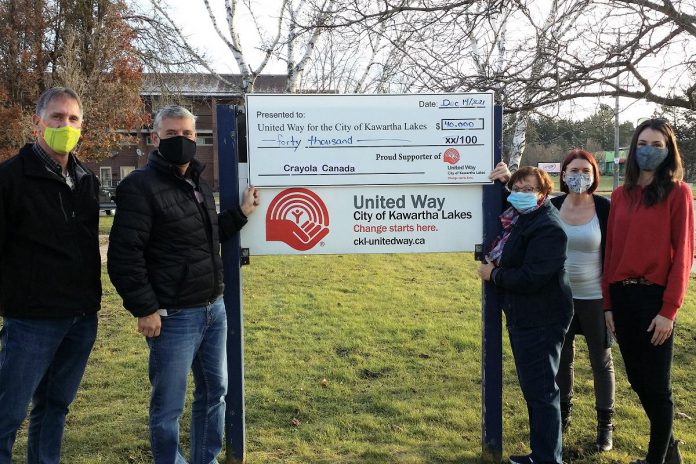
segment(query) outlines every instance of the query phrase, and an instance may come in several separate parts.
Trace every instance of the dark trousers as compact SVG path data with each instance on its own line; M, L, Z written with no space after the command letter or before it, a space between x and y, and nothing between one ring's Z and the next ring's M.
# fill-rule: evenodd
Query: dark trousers
M661 308L664 287L656 285L628 285L614 284L609 287L617 340L625 364L627 376L632 388L637 394L650 422L650 441L646 458L649 464L663 464L666 452L672 437L673 414L674 410L671 383L671 369L673 350L673 333L662 345L654 346L650 342L654 332L647 332L648 327Z
M603 299L587 300L574 299L574 316L565 338L557 380L560 391L562 402L569 402L573 396L575 343L575 337L578 332L583 334L586 339L593 376L595 395L595 406L597 410L612 410L614 406L615 383L614 368L610 344L610 336L606 328L604 313L602 307Z
M560 355L567 324L523 328L508 326L508 332L519 382L529 413L531 457L536 464L562 464L562 450L561 421L559 389L555 381L560 361Z

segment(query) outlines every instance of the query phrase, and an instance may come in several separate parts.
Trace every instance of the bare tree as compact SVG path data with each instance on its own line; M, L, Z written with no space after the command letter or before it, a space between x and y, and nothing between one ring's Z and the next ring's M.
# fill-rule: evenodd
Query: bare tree
M696 5L692 0L581 0L477 1L441 2L436 0L369 2L361 0L342 0L334 7L336 14L329 28L374 31L380 26L382 39L401 54L390 74L392 80L401 84L408 83L407 91L495 91L497 99L508 114L515 114L511 148L511 164L518 164L524 148L527 122L530 114L581 97L623 96L693 110L696 106Z
M314 57L308 64L301 86L304 90L335 93L373 93L396 92L407 90L413 84L399 81L405 77L402 71L404 60L408 59L404 44L408 42L410 32L389 26L387 21L376 24L374 29L348 27L336 29L330 28L326 30L317 46L317 52Z
M255 0L225 0L226 14L224 21L218 21L211 9L213 0L203 0L215 29L226 45L244 79L242 91L253 91L254 81L272 59L283 60L287 70L287 91L316 90L327 92L426 92L493 91L507 114L514 114L510 148L511 164L518 164L524 150L528 121L533 112L549 112L562 103L582 97L623 96L691 110L696 109L696 5L692 0L391 0L377 2L370 0L281 0L272 27L266 31ZM239 13L242 8L251 14L260 42L261 59L252 64L237 25ZM150 0L185 44L185 39L158 0ZM192 55L209 71L214 72L201 56Z
M535 27L536 37L535 47L531 56L528 84L522 89L521 101L525 103L533 101L535 94L535 86L548 63L549 49L554 49L557 41L571 32L579 16L586 11L589 2L566 2L553 0L550 4L550 9L541 26ZM526 145L526 136L530 113L526 108L516 114L508 162L511 170L515 170L519 167ZM522 9L530 24L534 24L534 20L527 9Z
M407 91L495 90L508 113L533 110L577 98L619 95L694 110L696 85L696 4L690 0L458 0L395 0L375 2L370 0L281 0L275 16L276 20L270 31L264 30L264 21L258 18L259 4L251 0L224 0L226 15L222 22L212 12L212 0L203 0L215 29L229 50L239 70L252 90L254 80L273 58L287 63L288 91L297 90L299 82L317 81L318 76L334 81L326 66L334 66L351 76L345 80L357 85L331 85L335 89L376 89L363 84L372 79L383 89L408 87ZM241 8L248 10L256 26L263 54L258 63L251 63L237 24ZM165 0L150 0L182 44L187 42L161 4ZM302 73L310 67L315 74L312 80L301 80ZM193 53L194 59L213 73L202 57ZM663 59L669 56L680 56L678 61L668 62Z
M311 3L307 0L280 0L275 14L267 14L265 20L259 17L260 4L252 0L202 0L216 34L225 45L242 78L241 93L253 92L256 79L264 72L272 58L286 63L287 75L286 91L293 92L297 90L302 74L313 56L332 13L333 0L321 0L319 4ZM229 86L236 87L236 85L217 72L203 54L193 47L169 13L165 0L150 0L159 22L167 27L173 39L189 58L191 62L204 69ZM250 16L255 27L257 37L241 37L239 23L242 9ZM260 57L255 63L250 56L251 50L243 44L248 43L257 38ZM219 1L224 4L225 12L224 18L217 18L213 8L215 1ZM272 28L268 29L268 18L276 18L271 21Z
M164 0L151 0L153 11L149 14L145 14L132 18L137 24L142 24L144 29L151 32L144 34L144 39L139 44L143 61L153 73L156 76L174 71L188 71L202 68L229 86L236 87L215 70L205 54L192 45L187 37L169 14L169 9ZM161 55L171 54L171 58L161 59ZM147 42L150 38L154 39L153 43ZM168 84L161 82L164 89ZM216 29L218 24L214 23Z
M422 18L429 19L459 16L470 12L471 8L477 8L482 16L494 15L505 4L507 0L390 0L377 2L370 0L340 0L333 6L331 23L323 26L340 29L356 26L367 28L374 28L379 24L388 21L395 25L406 24L413 18Z
M692 110L696 110L696 3L690 0L664 0L660 1L638 0L606 0L606 7L612 10L613 14L624 19L626 27L614 32L621 35L612 57L605 60L602 83L609 88L611 94L645 100L664 105ZM598 80L594 72L598 64L578 69L591 75L591 79ZM618 85L614 83L613 78L622 74L626 77ZM607 21L603 25L608 28L611 24Z

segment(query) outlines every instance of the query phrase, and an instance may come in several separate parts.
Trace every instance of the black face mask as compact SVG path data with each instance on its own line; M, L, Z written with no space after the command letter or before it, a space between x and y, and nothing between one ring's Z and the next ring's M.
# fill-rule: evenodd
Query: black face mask
M193 159L196 153L196 143L193 141L183 136L176 136L164 139L160 139L158 150L165 160L173 164L178 166L187 164Z

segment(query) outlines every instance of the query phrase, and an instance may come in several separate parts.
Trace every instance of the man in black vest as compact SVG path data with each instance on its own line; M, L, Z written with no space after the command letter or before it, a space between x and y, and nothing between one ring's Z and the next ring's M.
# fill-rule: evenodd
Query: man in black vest
M33 119L37 142L23 146L19 154L0 164L0 313L4 319L0 335L0 464L10 463L17 430L26 416L28 405L32 403L28 432L27 461L31 463L58 463L66 413L75 396L97 333L97 317L101 296L101 264L98 240L98 179L71 153L79 140L83 114L79 96L72 89L56 87L48 90L40 96Z
M223 446L225 401L227 388L226 347L226 316L223 298L222 262L219 251L219 241L239 231L258 204L258 194L253 186L246 190L240 207L218 214L211 189L201 176L203 166L194 158L196 151L195 116L180 106L169 106L160 110L155 117L152 138L156 149L149 156L147 166L133 172L118 185L116 192L117 209L110 237L108 269L112 282L123 299L124 307L138 318L138 330L146 336L150 351L149 373L152 390L149 421L152 452L155 464L172 464L187 463L179 451L179 421L185 404L188 373L192 369L195 383L191 420L191 464L209 464L215 461Z

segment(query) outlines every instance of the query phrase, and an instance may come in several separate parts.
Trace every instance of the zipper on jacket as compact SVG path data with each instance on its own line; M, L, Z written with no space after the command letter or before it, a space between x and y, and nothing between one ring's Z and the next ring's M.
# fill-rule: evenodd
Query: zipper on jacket
M57 192L59 193L59 199L61 210L64 216L66 223L69 223L68 215L67 214L64 206L62 194L61 192Z
M201 201L200 203L196 197L196 188L187 183L191 188L193 199L197 207L203 223L208 241L211 262L213 269L213 286L210 298L211 299L218 295L215 295L219 286L218 279L218 271L215 259L212 235L212 226L212 221L209 216L206 222L206 216L208 216L207 209L205 203L205 198L202 192L199 192L201 196Z
M210 297L211 302L214 297L215 297L219 287L218 276L218 271L215 258L215 253L212 234L212 220L209 216L205 203L205 199L201 191L201 197L202 203L197 203L204 223L210 251L210 257L213 268L213 288ZM207 221L205 220L207 215Z

